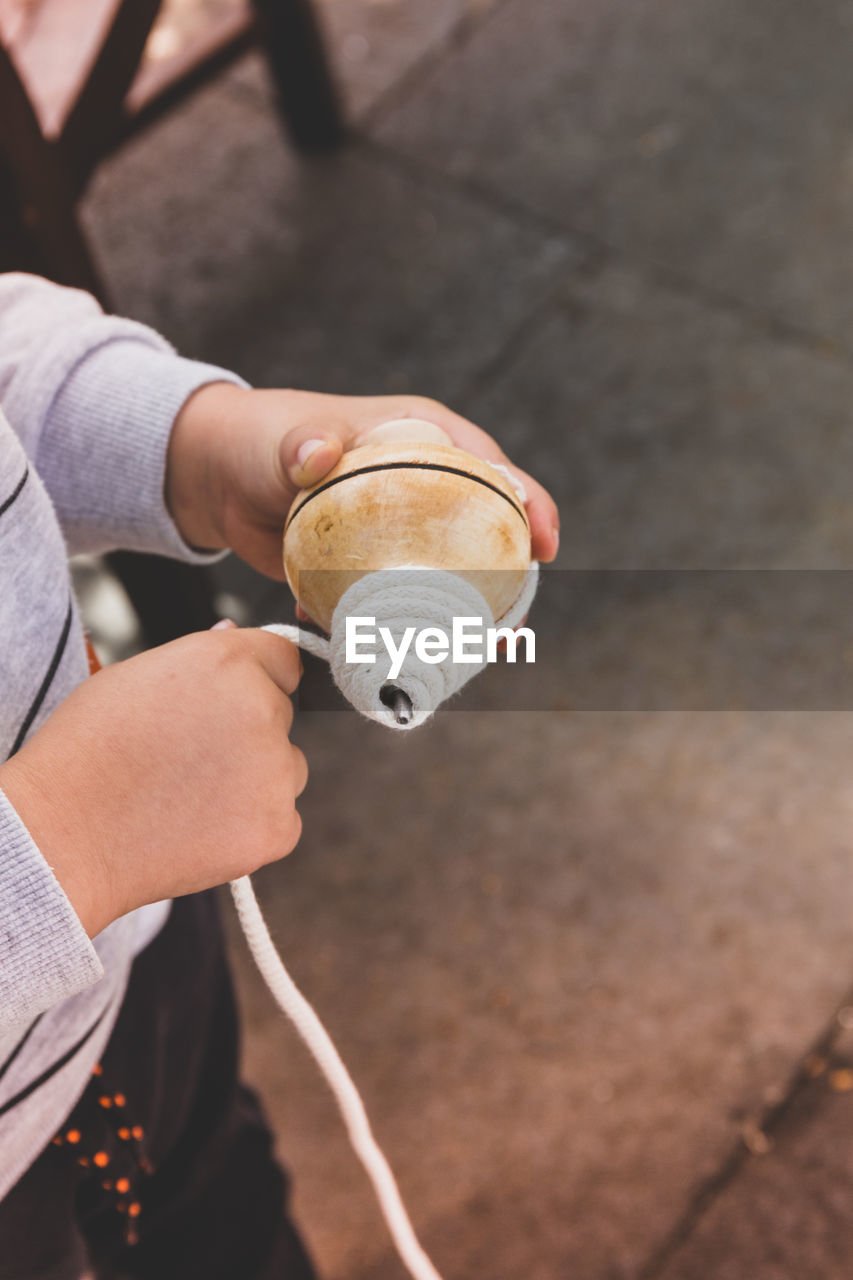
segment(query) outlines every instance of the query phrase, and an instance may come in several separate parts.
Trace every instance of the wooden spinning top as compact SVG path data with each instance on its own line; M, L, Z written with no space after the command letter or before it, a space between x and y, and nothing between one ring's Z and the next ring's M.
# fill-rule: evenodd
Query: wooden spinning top
M297 600L315 622L330 632L333 611L348 586L371 571L414 565L451 571L470 581L486 599L497 621L517 599L531 560L530 526L522 502L505 475L488 463L452 445L447 434L433 424L407 419L381 425L367 436L363 445L347 453L320 483L297 494L286 523L283 552L285 573Z

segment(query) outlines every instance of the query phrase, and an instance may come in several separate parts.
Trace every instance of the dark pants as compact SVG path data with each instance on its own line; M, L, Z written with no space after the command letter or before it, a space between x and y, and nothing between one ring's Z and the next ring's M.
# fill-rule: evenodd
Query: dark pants
M105 1280L312 1280L314 1272L285 1210L286 1180L271 1153L271 1138L257 1099L237 1078L238 1034L234 1003L214 895L204 894L176 901L166 927L134 963L127 996L103 1059L84 1095L58 1135L0 1205L0 1280L71 1280L88 1272Z

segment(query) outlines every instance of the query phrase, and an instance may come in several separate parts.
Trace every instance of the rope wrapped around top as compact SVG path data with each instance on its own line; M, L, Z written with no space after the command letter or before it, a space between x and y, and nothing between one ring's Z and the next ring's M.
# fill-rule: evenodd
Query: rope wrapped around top
M496 625L513 628L521 624L530 609L538 584L538 564L532 561L516 601L500 619L495 620L486 599L472 583L453 572L411 565L364 574L344 592L333 614L330 639L300 627L272 624L264 628L290 640L329 663L333 679L349 703L365 717L402 732L423 724L437 709L485 666L485 661L454 662L452 652L439 660L422 661L411 642L393 684L407 695L413 709L408 723L400 723L381 695L389 680L390 658L382 645L373 662L346 662L346 618L375 618L377 628L386 627L397 650L411 627L415 635L428 628L439 628L447 637L452 634L454 617L475 620L484 628Z

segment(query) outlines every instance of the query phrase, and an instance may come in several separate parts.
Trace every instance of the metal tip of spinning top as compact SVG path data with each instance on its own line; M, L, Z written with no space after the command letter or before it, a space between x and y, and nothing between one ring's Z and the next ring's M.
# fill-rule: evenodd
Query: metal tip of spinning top
M413 717L413 708L409 696L400 688L392 684L387 684L382 687L379 694L381 702L393 711L397 723L402 726L408 725Z

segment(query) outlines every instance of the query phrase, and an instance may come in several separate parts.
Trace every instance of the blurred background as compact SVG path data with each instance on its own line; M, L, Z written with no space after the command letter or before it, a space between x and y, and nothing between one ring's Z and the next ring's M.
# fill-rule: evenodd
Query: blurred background
M30 104L30 147L6 193L18 253L89 279L116 310L156 326L185 354L228 365L256 384L354 393L417 392L444 400L494 433L514 459L550 486L562 510L562 568L846 568L853 558L853 75L853 2L813 0L314 0L342 115L338 117L302 4L259 5L267 30L260 45L227 0L168 0L146 44L140 77L128 57L76 114L73 103L116 3L97 0L0 0L0 27ZM299 848L256 878L280 948L350 1064L427 1248L447 1280L770 1280L849 1277L853 1230L853 724L848 713L506 713L460 709L404 740L344 713L306 713L296 732L312 766ZM294 1183L296 1214L327 1280L392 1280L402 1274L324 1087L253 972L235 931L232 944L246 1017L246 1072L264 1093ZM101 651L118 658L144 642L123 586L99 561L77 564L77 585ZM230 559L216 569L207 605L247 623L291 616L285 591ZM269 62L276 14L300 10L299 57ZM201 40L216 72L169 88ZM538 618L557 607L558 575L540 591ZM631 643L654 648L655 635L639 628Z

